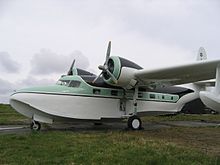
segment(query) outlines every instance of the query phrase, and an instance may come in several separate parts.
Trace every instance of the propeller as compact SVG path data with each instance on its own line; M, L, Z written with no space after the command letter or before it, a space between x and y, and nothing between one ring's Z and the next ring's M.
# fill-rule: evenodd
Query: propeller
M107 50L106 54L106 58L104 64L105 65L99 65L98 68L102 71L93 81L94 84L99 78L100 77L102 77L104 73L105 74L106 74L111 77L113 81L116 85L117 81L117 79L115 77L109 70L108 62L110 57L111 49L111 41L109 41Z
M74 59L69 70L67 74L69 77L69 75L73 75L73 74L72 70L75 64L75 59Z

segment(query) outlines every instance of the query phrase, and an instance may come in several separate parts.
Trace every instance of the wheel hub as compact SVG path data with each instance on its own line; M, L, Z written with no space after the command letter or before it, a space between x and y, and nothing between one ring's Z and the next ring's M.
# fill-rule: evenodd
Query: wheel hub
M132 124L133 128L137 129L138 127L139 129L140 123L138 119L134 119L132 122Z

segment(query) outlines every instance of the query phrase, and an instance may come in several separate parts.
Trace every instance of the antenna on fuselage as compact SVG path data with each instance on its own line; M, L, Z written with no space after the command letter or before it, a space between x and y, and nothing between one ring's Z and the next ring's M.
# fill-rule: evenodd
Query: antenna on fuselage
M70 75L74 75L76 73L73 73L73 71L75 63L76 60L74 59L69 70L67 74L69 76Z

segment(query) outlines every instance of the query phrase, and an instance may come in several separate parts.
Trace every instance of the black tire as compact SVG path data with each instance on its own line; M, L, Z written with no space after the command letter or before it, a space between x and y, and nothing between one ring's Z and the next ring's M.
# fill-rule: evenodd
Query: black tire
M133 130L138 130L142 129L142 121L141 120L138 116L134 115L134 116L129 117L128 122L128 128L131 128Z
M38 121L34 121L33 123L32 121L30 128L31 126L31 130L38 131L41 129L41 125Z

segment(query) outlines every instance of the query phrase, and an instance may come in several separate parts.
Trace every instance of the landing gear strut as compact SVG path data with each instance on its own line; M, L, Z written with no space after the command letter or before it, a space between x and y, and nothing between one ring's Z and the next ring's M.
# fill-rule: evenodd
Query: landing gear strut
M41 124L37 121L32 120L32 122L30 126L31 130L38 131L41 129Z
M137 116L135 115L128 118L128 128L131 128L133 130L140 130L142 127L142 122L140 118Z
M128 128L130 128L134 130L140 130L142 128L142 124L141 120L137 115L137 105L138 107L137 103L138 93L138 89L139 89L137 85L135 88L133 99L133 104L134 112L132 117L131 115L128 119Z

